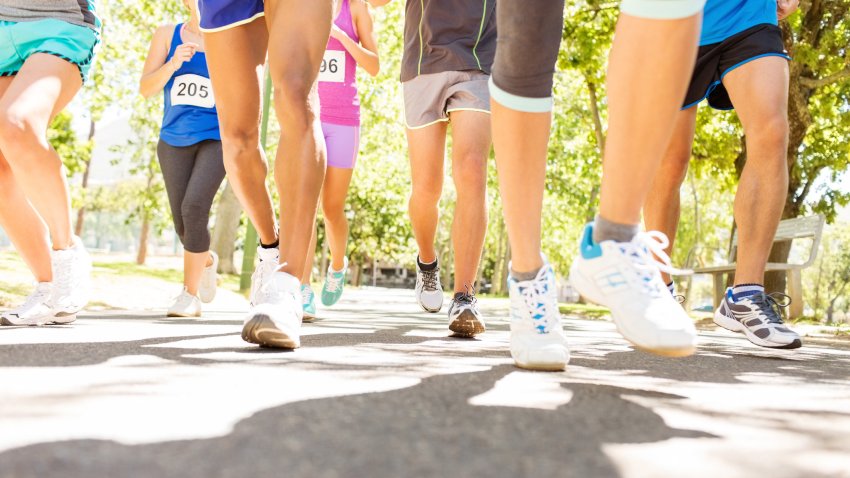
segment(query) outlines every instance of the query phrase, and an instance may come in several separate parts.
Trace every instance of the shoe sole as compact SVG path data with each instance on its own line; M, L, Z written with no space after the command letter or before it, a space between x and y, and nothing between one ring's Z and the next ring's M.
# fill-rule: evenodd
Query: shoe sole
M802 343L801 339L796 339L789 344L774 344L758 337L748 330L749 329L736 320L728 317L715 311L713 322L718 326L727 330L738 333L743 333L750 342L761 347L775 349L796 349L801 347Z
M59 316L58 321L56 316L46 317L34 320L31 319L16 323L4 317L0 317L0 325L5 326L39 326L55 324L60 325L71 323L76 319L76 314L72 314L60 317Z
M486 328L484 324L473 313L468 310L463 310L449 325L449 330L454 333L455 336L469 338L485 332Z
M242 339L250 343L268 347L288 349L296 349L301 345L276 327L270 317L265 314L257 314L248 321L244 326L242 332Z
M546 371L557 372L566 370L567 364L565 363L545 363L541 364L523 363L515 360L515 365L519 368L527 370L542 371Z
M315 321L317 317L316 316L315 314L309 314L306 312L304 312L302 318L302 322L307 323L309 323Z
M665 357L678 358L690 356L696 353L697 346L693 345L685 347L668 348L650 347L636 343L623 333L613 313L611 313L612 319L620 335L633 345L637 349L646 352ZM596 287L592 285L592 281L587 281L581 273L577 271L577 267L572 267L570 273L570 282L573 287L580 295L597 304L604 306L604 301L598 299ZM586 289L576 284L591 284Z
M167 312L167 317L172 318L184 318L201 317L201 313L193 314L187 314L181 313L169 312L168 314Z
M52 321L48 324L62 325L66 325L74 322L77 318L77 313L71 314L60 313L56 315Z

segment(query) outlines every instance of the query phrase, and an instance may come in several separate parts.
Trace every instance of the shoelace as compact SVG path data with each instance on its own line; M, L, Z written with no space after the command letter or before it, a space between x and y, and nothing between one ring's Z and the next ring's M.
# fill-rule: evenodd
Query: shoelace
M262 283L259 289L262 294L266 297L276 297L281 296L280 290L274 287L270 287L273 281L269 280ZM274 267L269 273L269 275L282 270L288 263L283 263Z
M522 287L519 289L531 318L535 324L535 328L542 333L548 333L551 325L549 321L549 308L551 304L548 304L546 298L548 291L548 284L544 281L534 280L530 286L526 287Z
M63 290L70 290L74 285L74 277L72 273L71 267L73 259L72 255L74 251L69 250L65 251L59 251L56 256L54 271L55 276L53 281L54 289Z
M421 271L422 275L423 285L423 289L431 291L437 289L437 284L438 278L439 268L434 268L436 269L425 271Z
M335 293L340 287L342 281L342 277L336 277L336 272L328 272L326 279L326 289L328 292Z
M665 234L658 231L639 232L630 242L620 244L621 251L631 259L637 273L642 280L645 291L654 294L669 293L662 281L658 280L658 271L665 272L671 275L689 275L694 272L688 270L678 269L672 266L671 259L664 249L670 245L669 240Z
M769 294L761 293L756 294L750 297L751 302L758 307L760 311L769 310L773 314L763 314L769 323L778 324L783 324L784 313L783 309L789 307L791 303L791 298L786 294L779 292L774 292ZM781 302L778 300L785 299Z
M304 287L301 290L302 303L307 305L310 301L310 299L313 294L312 290L309 288Z

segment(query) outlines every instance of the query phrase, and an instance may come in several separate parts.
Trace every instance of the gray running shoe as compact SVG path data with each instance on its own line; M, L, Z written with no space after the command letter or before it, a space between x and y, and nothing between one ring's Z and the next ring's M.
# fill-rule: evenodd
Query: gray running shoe
M727 289L727 293L714 315L714 322L719 326L735 332L741 332L753 343L763 347L785 349L795 349L803 346L799 335L784 325L782 309L790 305L790 299L787 295L779 293L766 294L762 292L741 299L736 302L731 299L731 291ZM777 301L777 297L787 299L781 303Z

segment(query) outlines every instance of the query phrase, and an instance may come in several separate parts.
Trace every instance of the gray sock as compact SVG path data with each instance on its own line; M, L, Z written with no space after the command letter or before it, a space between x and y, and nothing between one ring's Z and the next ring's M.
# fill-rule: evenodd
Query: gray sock
M610 221L598 215L596 215L593 231L593 242L598 243L608 240L612 240L616 242L630 242L639 231L639 225L622 224Z
M524 272L518 272L512 269L510 271L510 275L513 280L520 282L529 281L535 279L541 268L532 271Z

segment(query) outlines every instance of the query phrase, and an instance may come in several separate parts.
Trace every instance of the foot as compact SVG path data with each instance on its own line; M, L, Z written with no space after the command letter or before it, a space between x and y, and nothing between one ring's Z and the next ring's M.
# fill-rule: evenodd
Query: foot
M302 302L303 316L302 320L305 322L312 322L316 317L316 311L315 294L310 285L302 284L300 289Z
M326 275L326 279L321 292L321 300L324 305L329 307L338 302L342 294L345 283L348 266L348 260L345 256L342 270L338 271L334 271L331 265L329 267Z
M263 286L256 291L255 304L245 319L242 333L242 337L245 341L267 347L294 349L300 347L300 329L303 312L300 294L300 281L292 275L282 272L272 272Z
M5 325L41 325L54 322L54 313L50 303L50 299L52 291L52 283L48 282L42 282L37 284L32 293L27 297L22 305L7 311L0 315L0 324ZM76 316L66 316L66 318Z
M444 297L439 275L439 267L436 261L430 270L423 270L422 266L417 256L417 275L415 289L416 297L419 304L426 312L435 313L439 312L442 308Z
M71 248L51 252L51 256L53 276L53 284L50 302L54 312L55 320L59 322L66 321L85 307L89 300L91 292L91 277L92 262L79 237L74 236Z
M180 294L175 298L175 302L167 309L167 317L201 317L201 299L197 296L192 294L184 287Z
M727 289L727 293L714 315L714 322L719 326L732 331L743 333L749 341L762 347L784 349L795 349L802 346L802 341L799 335L784 325L782 308L789 306L790 302L780 303L775 299L776 294L766 294L762 292L734 301L731 293L731 289Z
M448 310L449 324L449 330L453 332L455 336L464 337L472 337L484 332L486 328L476 304L477 301L473 294L460 292L455 294Z
M277 268L279 264L279 250L276 248L269 249L258 247L257 250L258 264L252 276L251 287L249 298L249 302L252 307L260 303L257 298L259 292L265 285L269 283L271 276Z
M694 354L696 347L696 331L692 319L670 293L660 274L661 269L669 273L682 273L669 266L670 261L664 249L668 243L666 236L658 232L640 233L630 242L603 241L597 244L592 239L592 223L585 228L580 247L580 253L573 263L570 280L574 288L583 296L589 300L609 308L613 319L620 333L638 348L660 355L678 357Z
M508 278L511 311L510 332L510 348L512 357L518 367L533 370L564 370L569 361L570 355L562 326L560 312L558 308L556 286L554 272L551 266L546 263L534 279L527 281L517 281L512 278Z
M198 294L202 303L210 303L215 298L217 286L217 269L219 261L217 254L213 251L208 251L212 259L212 264L206 266L202 274Z

